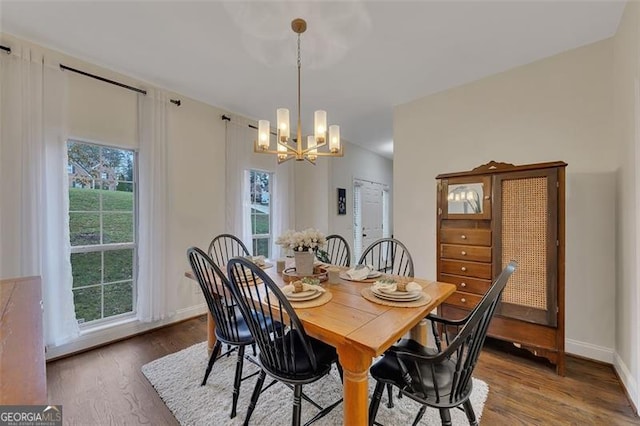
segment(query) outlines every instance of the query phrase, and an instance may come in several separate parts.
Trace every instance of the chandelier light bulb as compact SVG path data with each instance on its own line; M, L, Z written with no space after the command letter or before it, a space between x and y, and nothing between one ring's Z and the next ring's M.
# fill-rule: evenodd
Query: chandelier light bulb
M315 134L315 138L318 143L324 143L326 134L327 122L327 115L325 110L319 110L314 112Z
M340 134L340 129L338 125L330 125L329 128L329 148L330 152L335 153L339 152L341 147Z
M290 137L289 114L289 110L285 108L278 108L277 111L277 125L279 132L279 136L281 141L287 141Z
M258 144L260 148L264 150L268 149L270 140L270 124L268 120L258 120Z

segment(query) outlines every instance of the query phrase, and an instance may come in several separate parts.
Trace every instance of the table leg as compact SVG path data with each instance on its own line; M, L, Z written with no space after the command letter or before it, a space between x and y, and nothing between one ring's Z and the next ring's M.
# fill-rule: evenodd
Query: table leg
M207 337L208 345L208 354L210 355L212 352L216 342L215 329L215 321L213 317L210 312L207 315L208 339Z
M359 425L366 426L368 423L368 371L372 361L371 357L365 354L354 347L345 346L338 349L338 353L344 374L343 393L344 399L343 403L344 411L343 425Z
M426 319L422 319L419 323L410 330L410 338L415 341L419 343L423 346L427 346L428 344L427 329L428 331L428 322Z

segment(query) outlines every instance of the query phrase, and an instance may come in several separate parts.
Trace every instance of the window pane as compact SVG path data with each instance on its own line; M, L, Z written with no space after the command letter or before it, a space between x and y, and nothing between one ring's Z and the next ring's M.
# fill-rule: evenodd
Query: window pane
M82 288L73 290L74 294L74 299L76 318L79 323L95 320L101 318L101 308L102 286L95 286L97 287Z
M121 250L104 251L104 283L108 282L128 280L132 279L133 275L133 249L125 249Z
M70 182L69 195L69 211L99 211L100 207L100 191L92 188L94 182L80 179L74 179Z
M133 213L103 213L103 244L115 243L132 242L134 241L133 234Z
M86 144L75 142L68 142L68 163L72 168L74 175L73 177L84 178L99 178L100 154L100 147L95 145Z
M120 181L117 186L116 191L132 193L134 189L133 182ZM131 197L131 198L133 202L133 197Z
M123 282L125 283L107 284L104 287L104 318L133 311L133 301L132 282Z
M104 181L102 183L103 192L102 190L102 211L133 211L134 195L132 191L132 183L119 183ZM128 191L120 190L117 188L125 188L130 190Z
M257 232L256 231L256 211L253 207L252 209L251 220L251 227L252 233L254 236Z
M269 221L269 214L260 213L255 215L255 234L269 234L270 230Z
M100 213L78 213L70 212L69 217L70 239L72 246L83 245L95 245L100 244Z
M71 254L71 261L73 280L73 287L80 287L88 285L99 284L102 282L101 275L102 268L101 261L101 252L92 252L88 253L75 253Z
M266 257L269 257L269 238L255 238L253 241L253 252L254 256L262 255Z

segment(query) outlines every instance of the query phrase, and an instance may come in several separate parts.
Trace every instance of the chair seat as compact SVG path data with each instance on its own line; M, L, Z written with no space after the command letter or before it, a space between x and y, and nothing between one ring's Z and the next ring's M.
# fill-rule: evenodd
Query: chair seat
M216 334L216 338L226 344L239 345L248 345L254 343L254 339L246 322L241 313L238 310L235 314L235 318L236 328L238 335L228 336L223 335L222 331L217 326L215 332ZM271 318L263 316L261 313L255 312L253 314L259 324L261 324L264 329L270 330L273 322ZM282 325L278 323L273 328L278 331L282 329Z
M308 337L310 343L317 362L317 369L313 369L305 352L301 341L297 333L288 333L277 341L284 339L286 340L293 339L293 353L295 358L288 368L283 367L280 371L272 371L263 364L269 373L278 378L286 380L305 382L310 382L327 374L330 369L332 363L337 362L338 358L337 353L335 348L325 343L311 337Z
M430 363L418 363L417 369L414 360L406 356L389 353L384 356L372 366L370 370L371 374L376 380L387 383L392 383L405 392L417 398L424 400L435 397L435 387ZM449 359L441 363L433 365L435 372L435 380L439 389L440 398L448 396L455 371L455 360ZM419 355L432 356L438 353L436 349L425 347L412 339L403 339L393 347ZM398 360L398 356L402 360L411 378L411 386L408 386L403 377L403 372ZM467 391L471 392L471 380Z

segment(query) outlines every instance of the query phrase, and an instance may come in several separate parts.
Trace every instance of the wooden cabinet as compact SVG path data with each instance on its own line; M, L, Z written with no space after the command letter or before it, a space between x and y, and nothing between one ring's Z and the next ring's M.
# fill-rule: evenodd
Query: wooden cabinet
M455 284L458 290L439 308L442 315L455 318L463 316L476 305L506 264L512 259L518 261L518 267L506 287L487 335L511 342L555 363L558 374L564 375L564 191L566 162L556 162L515 166L510 164L490 162L471 171L438 175L437 216L437 268L438 280Z
M43 335L41 285L40 277L22 278L0 280L0 405L47 404L45 357Z

